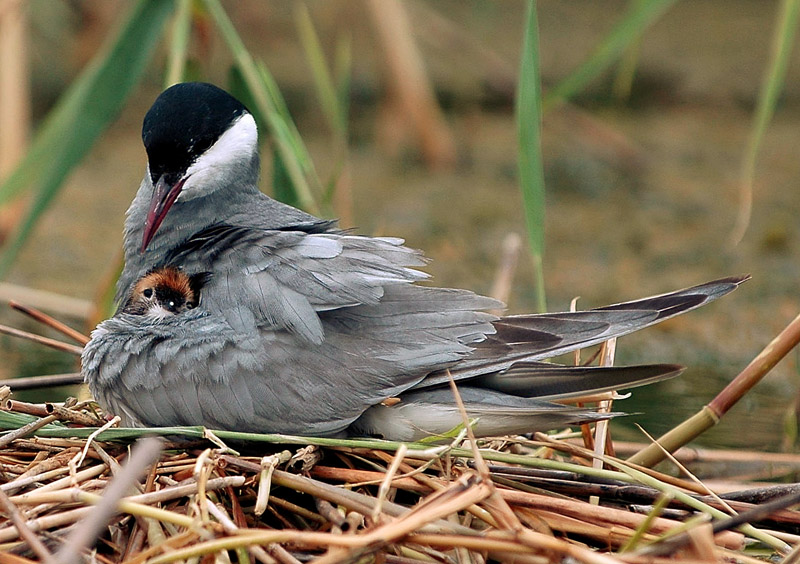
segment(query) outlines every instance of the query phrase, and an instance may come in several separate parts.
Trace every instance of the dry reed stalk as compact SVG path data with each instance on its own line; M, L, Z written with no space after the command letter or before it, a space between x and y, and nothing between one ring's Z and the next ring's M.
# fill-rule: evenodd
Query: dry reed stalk
M0 437L0 448L3 448L15 440L29 435L33 433L37 430L57 420L57 416L50 415L25 425Z
M80 357L83 349L80 347L24 331L3 325L0 325L0 333L32 341L37 343L63 352L67 352Z
M513 506L536 509L585 522L595 523L599 527L617 527L630 530L637 528L646 518L646 516L606 507L598 508L584 502L575 500L560 499L542 495L503 489L499 489L499 495ZM374 480L381 473L372 471L357 471L350 469L342 469L338 472L332 468L322 468L319 473L320 477L338 481L349 477L358 481ZM681 524L677 522L662 518L653 523L652 530L653 534L662 534ZM742 547L742 535L735 533L720 539L727 548ZM395 487L411 486L410 491L419 491L417 484L411 484L407 479L403 479L401 484L394 482Z
M671 454L682 463L703 462L733 462L742 461L759 462L763 461L769 464L785 464L800 467L800 454L787 452L767 452L726 449L715 449L692 446L684 446ZM637 452L650 445L649 444L638 442L615 441L615 446L620 455L629 455Z
M6 494L0 491L0 506L10 519L22 539L27 543L42 562L49 564L54 562L52 554L35 534L27 525L26 520L22 513Z
M624 466L632 468L667 484L682 488L688 491L700 494L708 494L708 489L704 486L687 480L674 477L630 462L617 459L612 456L606 456L606 458ZM547 435L538 432L535 436L544 444L548 444L554 449L569 453L577 457L587 458L597 457L596 453L580 446L550 439Z
M157 544L151 542L151 546L134 557L125 561L125 564L142 564L147 561L155 555L168 552L171 550L177 549L187 545L192 542L197 541L200 537L197 531L187 531L180 534L176 534L168 538Z
M28 51L28 40L31 35L28 29L28 4L20 0L0 0L0 59L3 63L0 67L0 107L0 181L5 180L25 153L31 129L30 79ZM0 241L4 240L8 234L16 228L24 213L28 198L14 201L0 209Z
M658 439L657 444L652 444L632 456L629 460L633 463L650 468L665 458L664 451L672 452L694 439L707 429L717 424L719 420L736 403L800 342L800 315L799 315L776 337L708 404L697 413Z
M266 451L256 456L242 456L186 447L163 455L150 469L136 496L102 495L120 476L119 466L128 457L125 445L73 439L38 439L13 441L0 451L0 471L7 482L0 486L24 521L19 530L8 511L0 509L0 548L44 560L37 552L23 552L44 536L67 538L74 554L96 542L84 520L98 514L97 503L117 508L120 516L97 519L116 533L97 545L100 561L130 564L207 558L219 551L235 551L241 560L293 564L313 558L315 562L328 563L373 558L396 563L455 560L519 562L541 564L565 557L592 564L643 563L640 553L610 554L607 549L653 541L665 532L687 530L682 511L650 517L615 507L593 506L574 496L586 497L574 473L485 463L474 439L470 439L472 460L457 444L431 449L418 458L410 448L408 452L348 447L316 448L311 458L269 447L280 455L272 458L268 508L260 519L255 510ZM654 546L664 546L682 564L741 546L743 535L725 530L712 538L703 532L682 537L680 546L659 539ZM594 455L578 446L541 436L539 441L507 442L504 448L522 450L547 445L555 458L560 451L589 459ZM744 518L754 520L769 514L773 525L795 530L799 512L762 504ZM544 488L555 477L569 485L572 496L541 495L523 481L533 479ZM281 469L301 458L312 465L304 476ZM83 450L89 456L71 473L67 466ZM76 405L71 409L95 417L86 405ZM774 534L788 543L800 539L787 533ZM729 501L737 509L751 510L752 506ZM605 497L605 490L598 488L590 492ZM623 496L614 503L631 506ZM617 481L610 486L617 489L628 481ZM712 526L722 528L732 525L723 521ZM650 487L650 500L660 496ZM83 542L69 536L83 534Z
M57 417L57 419L63 422L69 422L84 426L95 427L103 425L107 423L92 414L74 409L68 408L62 405L48 403L44 405L47 412Z
M10 411L32 415L39 417L46 417L53 414L52 411L48 411L45 404L34 404L8 399L3 403L3 409Z
M620 547L632 537L634 531L628 527L617 525L607 526L599 525L550 511L540 510L533 512L523 508L517 508L517 514L522 515L531 514L545 522L551 530L569 534L571 533L590 538L613 547ZM645 533L644 538L648 540L655 540L657 535Z
M483 501L483 505L496 521L498 526L508 530L519 531L523 528L522 524L506 502L498 493L492 480L488 467L481 454L465 407L462 400L455 381L448 371L449 384L460 413L465 430L466 430L473 456L473 462L478 474L489 489L489 497Z
M347 468L343 468L323 466L316 466L311 470L310 475L321 480L329 480L340 481L346 483L348 487L361 487L367 485L373 485L377 481L382 479L384 474L380 472ZM402 475L391 478L391 485L392 487L415 493L429 493L431 488L413 477Z
M83 383L83 376L79 373L69 373L67 374L62 374L15 378L0 380L0 386L8 386L16 391L20 390L44 388L48 388L65 385L78 385Z
M556 498L525 492L506 490L501 490L503 496L510 504L537 509L541 509L584 520L590 519L595 523L603 524L607 526L620 526L635 529L647 517L611 507L599 507L581 501ZM662 534L679 526L679 522L661 517L654 519L651 523L651 533ZM730 533L717 539L723 546L734 549L743 547L743 535L736 533Z
M93 509L90 507L82 507L80 508L61 511L57 513L26 521L26 524L32 531L37 532L73 524L86 517ZM16 540L19 536L19 532L14 526L0 528L0 543Z
M398 0L371 0L367 5L384 51L387 73L394 104L395 114L386 116L392 119L393 131L407 131L410 123L417 137L422 154L430 167L452 166L456 160L455 142L440 109L424 67L424 63L416 45L406 9Z
M536 493L550 492L551 495L558 493L575 496L585 497L591 495L598 495L624 503L654 503L663 495L661 491L647 486L634 486L627 484L615 485L560 481L543 479L534 483L541 483L543 487L526 490L526 481L522 483L505 479L503 468L493 467L493 480L499 484L512 483L514 489ZM696 496L697 500L716 509L730 508L737 512L744 512L775 498L786 495L800 493L800 488L795 484L784 486L776 486L765 489L761 487L751 491L740 492L744 499L740 502L725 495L724 504L719 502L716 497L706 496ZM794 511L778 510L770 514L770 520L783 523L800 525L800 512ZM680 502L673 500L670 506L687 510L691 508Z
M37 321L55 330L72 339L81 345L86 345L90 339L85 335L35 308L24 305L14 300L9 300L9 306L27 315Z
M414 482L422 485L427 488L429 492L438 491L447 487L449 481L452 477L452 472L448 473L446 479L437 478L423 474L414 474L414 469L410 466L405 464L401 466L406 475L411 476ZM490 512L476 505L465 508L470 514L491 526L496 528L499 525ZM375 453L377 457L386 459L387 453L383 453L379 451Z
M309 510L294 503L292 503L281 498L273 496L270 500L270 504L287 510L299 516L309 522L313 523L322 524L326 523L326 518L321 515Z
M152 564L165 563L255 544L286 542L290 541L294 545L316 548L322 546L339 546L362 551L366 553L375 551L391 541L404 537L427 523L459 510L468 505L485 498L488 494L488 487L479 480L471 479L457 482L443 495L433 502L409 512L399 519L388 524L379 526L363 535L342 535L297 531L253 531L225 538L200 543L186 549L177 550L153 559ZM339 561L335 558L321 558L316 561L322 563Z
M800 493L794 493L753 508L747 511L722 520L709 524L712 533L718 537L720 532L735 528L743 524L759 521L771 515L776 511L800 504ZM691 529L684 534L676 538L671 539L659 545L650 547L645 552L649 554L668 554L672 552L678 547L693 541Z
M501 247L501 256L489 294L490 296L503 302L508 303L522 245L522 239L520 235L516 233L508 233L504 238ZM503 314L503 310L492 310L489 312L499 316Z
M93 302L47 291L35 289L5 282L0 282L0 303L4 303L12 300L34 305L38 308L57 313L65 316L84 320L88 318L94 307Z
M206 504L208 513L214 516L215 519L220 522L226 532L230 534L236 534L241 531L225 512L224 508L217 505L204 498L204 503ZM275 562L260 546L248 546L248 550L255 558L261 562L268 563ZM273 549L280 545L272 545ZM296 561L293 557L287 553L289 557Z
M787 552L790 548L786 543L764 531L759 530L747 523L742 523L739 528L744 533L777 550L781 553ZM728 514L707 505L674 488L668 490L671 495L675 495L677 499L696 509L700 510L719 519L726 518ZM652 485L658 483L645 472L638 470L628 463L616 461L611 457L603 457L603 460L622 471L629 476L644 483L648 483ZM708 492L707 488L703 486L701 488L703 492Z
M82 560L82 553L93 546L110 519L117 513L117 507L123 508L122 499L126 492L131 489L148 466L155 463L161 452L162 444L160 440L152 437L147 437L139 441L135 446L123 469L110 483L104 490L103 497L99 499L95 510L74 529L70 533L62 547L55 556L55 562L62 564L73 564Z

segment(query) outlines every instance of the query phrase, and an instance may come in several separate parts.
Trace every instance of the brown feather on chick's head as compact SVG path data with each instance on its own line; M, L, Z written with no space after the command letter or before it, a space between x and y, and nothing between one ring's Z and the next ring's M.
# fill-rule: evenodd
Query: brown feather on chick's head
M200 291L210 275L205 272L192 275L187 274L177 267L167 266L151 270L137 281L121 312L134 315L145 315L157 319L162 319L172 315L180 314L197 306L200 300Z

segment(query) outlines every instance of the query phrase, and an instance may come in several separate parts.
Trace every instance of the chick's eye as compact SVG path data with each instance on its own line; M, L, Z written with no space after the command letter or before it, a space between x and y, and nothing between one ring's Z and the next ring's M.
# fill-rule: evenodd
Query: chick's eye
M143 290L143 296L146 298L151 298L153 295L153 289L151 288L147 288Z

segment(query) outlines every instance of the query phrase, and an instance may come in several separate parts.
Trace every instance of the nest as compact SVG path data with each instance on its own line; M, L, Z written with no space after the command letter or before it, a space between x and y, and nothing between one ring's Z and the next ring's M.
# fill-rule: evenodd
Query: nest
M546 562L572 560L593 564L755 560L752 556L789 556L783 561L794 564L800 552L800 515L800 485L758 486L738 479L729 495L717 495L679 462L681 451L670 457L682 479L633 464L631 460L655 461L668 455L653 447L615 445L606 434L608 422L598 422L595 436L587 426L581 431L476 441L462 405L463 426L443 442L406 444L368 439L331 439L215 431L194 427L147 429L117 429L92 401L33 404L12 400L7 385L0 388L0 488L0 564L96 562L110 563L227 562L247 563L348 562ZM800 315L703 411L721 415L800 340ZM747 471L761 480L797 474L800 455L691 450L684 458L755 465ZM83 345L87 338L36 310L12 304ZM79 354L82 348L1 326L0 331ZM676 441L659 440L676 448L711 424L705 415ZM49 384L75 382L77 374L28 379ZM626 462L613 455L623 447L637 454Z
M107 563L226 562L550 562L569 558L586 563L655 562L665 558L696 561L747 560L746 545L782 555L800 540L800 512L785 509L800 501L797 485L750 489L724 501L700 484L632 466L610 455L600 455L605 468L597 468L598 456L570 434L473 442L466 428L447 444L404 444L371 440L341 440L207 431L199 427L151 430L111 428L90 402L34 405L4 397L0 425L9 431L0 438L1 503L0 540L0 562L79 562L88 559ZM800 457L779 455L784 468L800 467ZM757 454L761 464L770 455Z

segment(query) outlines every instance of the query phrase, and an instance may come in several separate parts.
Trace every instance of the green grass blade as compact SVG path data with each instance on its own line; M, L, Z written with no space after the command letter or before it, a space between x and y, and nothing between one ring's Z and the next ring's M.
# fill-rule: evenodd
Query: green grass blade
M633 84L639 60L642 40L642 32L645 30L640 30L639 34L635 37L620 56L620 60L612 85L612 97L619 102L624 102L630 99ZM641 4L647 0L632 0L632 3Z
M335 165L331 174L325 194L325 203L332 205L337 188L342 188L340 181L347 168L349 159L349 126L352 60L352 38L348 35L338 38L334 63L334 80L336 101L339 117L340 129L334 132L334 151L336 155ZM343 215L352 218L352 197L349 193L339 205L348 205L350 209ZM345 186L345 190L350 191L349 187Z
M633 2L624 16L604 38L587 60L568 76L547 93L543 102L543 110L547 112L554 104L572 97L620 57L627 47L633 43L642 34L643 30L655 21L673 4L676 0L643 0L639 2Z
M191 33L192 13L192 0L177 0L177 8L172 27L166 74L164 84L165 88L183 81L185 74L189 41Z
M43 175L43 165L49 162L51 157L69 138L70 129L81 122L76 118L87 97L92 95L91 90L98 74L102 72L107 63L107 59L115 50L116 42L107 45L99 54L93 58L81 74L72 84L69 89L59 100L40 127L31 146L23 160L0 186L0 206L6 203ZM137 20L150 20L155 29L159 29L157 13L171 11L171 2L139 1L119 35L120 39ZM116 70L121 71L123 67L119 66Z
M272 185L275 198L283 202L296 207L300 205L295 191L291 189L291 180L283 160L279 151L275 150L273 153L273 166Z
M339 110L341 122L346 136L347 125L349 122L349 118L351 87L352 61L352 39L349 35L345 35L338 40L336 50L336 55L334 65L334 73L336 88L336 93L338 100L337 106Z
M251 94L255 104L264 117L277 149L281 154L286 170L301 206L311 213L319 213L319 207L313 193L321 193L321 186L308 153L285 108L285 104L271 76L263 65L258 65L247 50L243 42L221 4L218 0L204 0L207 9L234 58L235 63L241 72L244 83Z
M736 224L731 236L732 246L738 244L744 236L750 221L753 197L753 185L758 153L767 128L774 114L785 80L788 64L791 54L800 11L800 0L782 0L779 8L773 40L770 63L763 78L754 119L742 163L740 177L740 204Z
M286 103L272 75L264 65L259 63L258 68L264 86L272 101L273 112L266 116L273 133L279 141L278 145L279 151L283 143L288 147L288 151L281 151L292 157L289 161L295 161L299 171L311 176L314 180L315 188L319 188L319 182L315 172L313 162L288 110Z
M323 205L328 211L332 206L336 190L340 185L339 181L349 159L348 152L349 86L350 88L351 55L349 39L338 41L337 45L333 72L328 68L319 38L314 27L310 14L305 4L298 4L295 13L295 22L311 72L317 97L333 137L334 166L322 199Z
M320 42L312 21L308 9L305 4L297 4L295 11L295 22L304 51L311 70L311 75L319 102L331 130L334 134L338 134L346 127L339 106L339 100L332 76L327 66Z
M535 275L535 292L538 311L546 311L543 267L545 204L545 192L541 145L541 120L542 104L539 59L538 25L535 0L530 0L528 4L519 82L516 103L516 113L519 145L518 164L529 243L534 263Z
M100 135L113 121L145 71L160 38L163 27L172 11L173 3L160 0L142 0L137 3L112 41L104 46L70 87L50 114L37 135L29 152L7 182L0 186L0 205L33 183L36 193L31 209L5 248L0 263L0 276L5 274L38 220L50 204L68 175L87 153Z
M260 131L271 130L276 134L281 136L290 147L294 145L293 136L287 128L286 116L290 115L281 96L273 99L271 77L267 72L266 77L267 90L274 104L273 110L281 116L270 126L269 121L270 117L262 112L238 67L232 67L229 83L231 93L244 103L252 112ZM291 176L283 158L282 153L276 146L272 147L272 196L280 201L296 207L303 207L303 203L298 199L298 192L294 188ZM302 148L300 154L296 153L297 159L302 159ZM265 140L262 135L259 141ZM295 130L295 134L300 135Z

